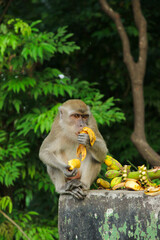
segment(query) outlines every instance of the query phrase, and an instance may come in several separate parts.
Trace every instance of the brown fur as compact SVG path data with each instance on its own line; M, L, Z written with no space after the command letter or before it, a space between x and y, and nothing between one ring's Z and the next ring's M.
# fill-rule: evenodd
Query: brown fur
M76 173L76 169L73 170L73 177L71 171L71 176L66 177L65 174L68 166L67 161L76 158L76 150L79 144L77 137L76 132L86 126L90 127L94 132L96 136L96 141L93 147L87 145L87 155L84 161L83 161L79 170L80 183L84 186L82 187L88 189L97 176L101 168L101 163L104 161L107 151L106 145L99 131L95 120L91 113L89 107L82 101L77 99L75 100L69 100L62 104L60 111L53 123L52 128L48 136L46 137L41 146L39 156L42 161L46 164L48 173L50 177L56 188L56 191L62 194L71 194L78 198L83 194L82 190L77 186L71 184L72 190L68 190L68 185L66 185L67 180L75 178ZM72 120L70 117L70 112L77 113L86 114L90 115L87 121L79 120Z

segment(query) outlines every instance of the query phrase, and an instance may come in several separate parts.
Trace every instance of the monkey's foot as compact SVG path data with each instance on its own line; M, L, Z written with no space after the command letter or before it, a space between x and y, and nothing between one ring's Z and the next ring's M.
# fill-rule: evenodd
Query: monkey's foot
M73 196L77 199L81 200L85 198L87 194L88 193L84 192L81 188L76 188L71 191Z
M83 188L83 184L77 179L73 179L69 181L65 184L65 190L70 190L71 191L76 188L81 187L79 188Z
M76 187L78 188L74 188L73 190L69 190L61 192L60 194L65 195L65 194L70 195L71 195L77 199L80 200L82 200L86 197L87 193L83 191L80 187Z

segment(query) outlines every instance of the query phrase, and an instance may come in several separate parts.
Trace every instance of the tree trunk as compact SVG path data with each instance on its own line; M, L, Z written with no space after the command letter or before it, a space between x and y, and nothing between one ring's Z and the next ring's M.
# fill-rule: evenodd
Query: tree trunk
M133 12L135 23L139 33L139 56L137 64L133 59L130 49L130 43L126 32L121 20L120 15L111 8L106 0L99 0L103 10L115 23L120 37L122 42L124 63L126 64L129 74L131 80L133 100L134 110L134 130L131 136L132 141L135 146L144 159L154 166L160 166L160 156L151 148L147 142L145 134L145 120L144 103L143 88L143 84L145 73L146 68L147 50L148 46L147 39L147 24L145 19L141 11L140 0L132 0L132 4Z

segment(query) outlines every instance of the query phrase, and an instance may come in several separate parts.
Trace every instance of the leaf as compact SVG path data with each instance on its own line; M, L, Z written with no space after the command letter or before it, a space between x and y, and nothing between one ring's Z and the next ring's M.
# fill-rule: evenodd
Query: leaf
M13 99L13 104L18 114L20 111L20 106L22 102L20 100L16 99L14 101Z
M26 47L24 47L21 53L21 54L27 61L27 58L29 54L30 50Z
M36 25L42 22L42 20L37 20L33 22L32 22L30 26L31 28Z
M37 54L43 62L43 49L40 45L38 48L37 46Z

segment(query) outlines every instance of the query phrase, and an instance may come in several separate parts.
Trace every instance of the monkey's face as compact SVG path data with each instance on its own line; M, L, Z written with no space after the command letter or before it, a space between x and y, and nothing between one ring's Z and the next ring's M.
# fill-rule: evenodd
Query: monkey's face
M90 108L83 102L80 100L70 100L66 102L59 108L60 114L60 124L62 128L65 135L73 140L76 140L78 135L82 130L84 127L88 126L89 119L91 114L90 112Z
M64 131L66 135L74 140L76 140L78 135L82 130L84 127L88 126L89 116L89 114L87 113L82 113L78 111L74 112L73 111L68 113L63 111L63 114L61 115L60 124Z
M69 117L70 127L71 125L74 129L74 132L77 136L80 133L85 126L89 126L88 125L89 114L85 114L78 112L74 112L76 113L72 113Z

